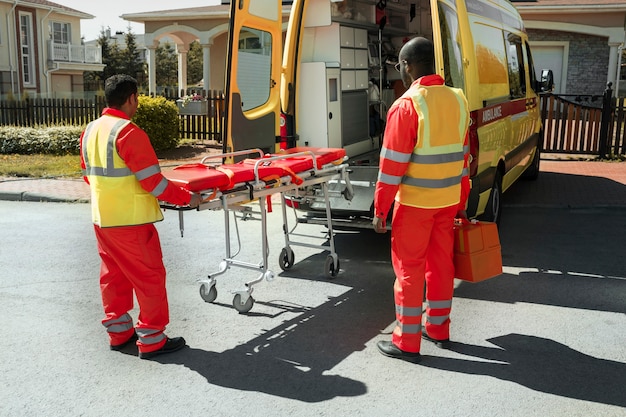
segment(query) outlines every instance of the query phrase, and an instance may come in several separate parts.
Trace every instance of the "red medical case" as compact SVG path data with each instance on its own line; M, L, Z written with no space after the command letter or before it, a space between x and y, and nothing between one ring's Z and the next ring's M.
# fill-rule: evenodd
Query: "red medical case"
M454 225L454 255L455 277L462 280L473 282L477 282L492 278L502 274L502 264L501 249L498 232L497 225L491 222L463 222Z

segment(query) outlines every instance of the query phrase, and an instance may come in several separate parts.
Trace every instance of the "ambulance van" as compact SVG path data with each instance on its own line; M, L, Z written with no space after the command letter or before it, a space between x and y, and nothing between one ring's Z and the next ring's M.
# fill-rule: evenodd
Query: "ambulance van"
M331 200L333 221L344 227L369 227L373 209L373 198L386 110L403 91L399 87L399 75L394 68L400 48L410 37L421 36L431 39L435 46L437 73L444 77L446 84L464 90L471 110L470 143L471 192L467 209L469 216L499 222L502 210L501 196L521 175L536 179L539 169L542 129L538 93L551 87L537 80L523 23L514 6L507 0L295 0L291 2L275 0L232 0L226 78L226 110L223 134L224 152L255 148L271 152L295 146L344 147L353 165L349 171L354 195L340 196ZM320 199L312 198L319 190L311 189L289 200L288 204L308 212L312 221L325 207L316 205Z

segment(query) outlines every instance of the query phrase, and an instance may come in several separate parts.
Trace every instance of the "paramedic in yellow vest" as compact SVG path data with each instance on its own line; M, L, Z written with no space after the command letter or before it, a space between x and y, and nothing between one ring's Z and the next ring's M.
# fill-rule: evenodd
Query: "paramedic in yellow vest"
M173 352L184 347L186 343L182 337L168 338L164 333L169 317L165 280L166 276L158 233L153 223L163 219L157 198L178 205L198 206L202 197L184 190L167 180L161 173L157 157L146 132L130 121L138 107L137 81L128 75L114 75L105 81L105 96L108 107L103 110L101 117L89 124L81 136L81 164L86 182L90 184L92 216L99 254L101 258L100 287L105 316L102 322L108 332L110 349L117 351L129 349L136 343L140 358L150 358L159 354ZM129 313L132 308L135 295L140 309L138 320L135 325Z
M380 168L375 192L373 225L376 232L385 233L388 213L395 199L392 221L391 240L392 263L396 278L394 285L396 324L390 341L380 341L377 346L380 352L386 356L419 363L422 337L443 348L449 342L450 316L453 293L454 268L453 263L453 226L455 217L466 218L465 207L469 189L468 164L468 136L469 114L467 101L461 90L444 86L444 79L435 73L433 43L425 38L415 38L408 41L400 51L397 68L407 91L389 108L380 160ZM426 308L424 319L422 308L424 292L426 282Z

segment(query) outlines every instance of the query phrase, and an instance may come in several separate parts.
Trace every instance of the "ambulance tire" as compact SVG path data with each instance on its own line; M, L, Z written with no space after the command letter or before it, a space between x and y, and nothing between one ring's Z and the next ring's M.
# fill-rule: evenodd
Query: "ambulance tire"
M479 220L497 223L496 224L499 226L502 212L502 175L500 171L501 170L497 170L495 175L494 182L487 204L485 211L482 216L479 217Z

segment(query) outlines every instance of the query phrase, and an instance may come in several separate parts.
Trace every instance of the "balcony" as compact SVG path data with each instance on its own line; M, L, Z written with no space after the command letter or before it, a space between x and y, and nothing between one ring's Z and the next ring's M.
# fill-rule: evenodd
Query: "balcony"
M49 40L48 44L49 56L49 60L55 62L83 63L90 64L102 64L102 54L100 46L94 46L76 45L55 43Z

